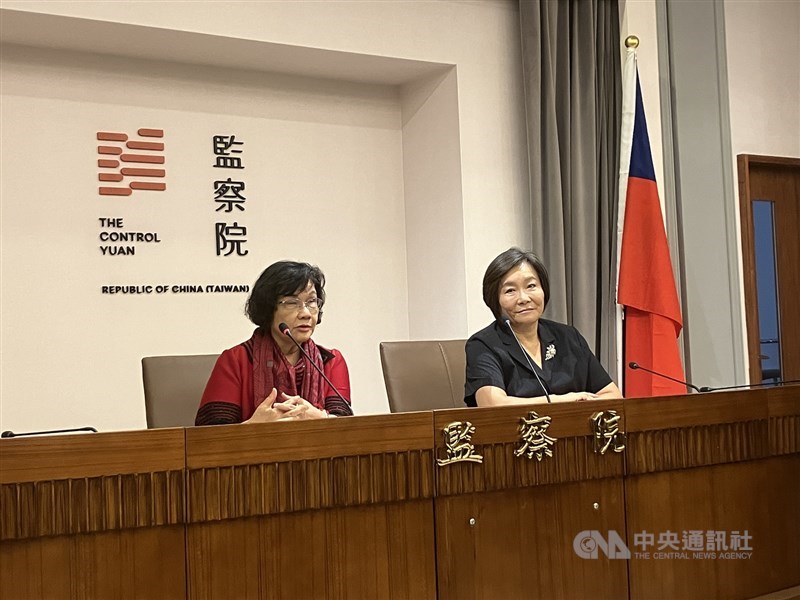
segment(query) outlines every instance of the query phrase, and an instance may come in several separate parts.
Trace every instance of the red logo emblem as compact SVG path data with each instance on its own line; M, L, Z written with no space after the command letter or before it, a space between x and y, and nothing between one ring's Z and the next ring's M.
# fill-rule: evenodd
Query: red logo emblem
M129 140L128 134L111 132L97 132L97 140L104 144L98 146L98 166L100 170L98 177L101 183L99 195L130 196L134 190L164 191L167 187L164 182L153 181L153 179L165 177L164 162L164 141L153 141L164 137L164 130L140 128L137 132L140 140ZM148 165L161 165L160 169Z

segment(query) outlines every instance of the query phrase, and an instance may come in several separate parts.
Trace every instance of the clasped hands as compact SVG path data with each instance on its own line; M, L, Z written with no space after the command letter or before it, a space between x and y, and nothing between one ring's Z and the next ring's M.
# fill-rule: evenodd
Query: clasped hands
M327 413L317 408L300 396L291 396L284 393L279 394L282 399L278 400L278 391L274 387L272 391L266 398L255 410L252 416L245 422L250 423L297 420L319 419L327 417Z
M551 394L550 398L553 403L558 402L585 401L601 399L597 394L586 392L571 392L564 394Z

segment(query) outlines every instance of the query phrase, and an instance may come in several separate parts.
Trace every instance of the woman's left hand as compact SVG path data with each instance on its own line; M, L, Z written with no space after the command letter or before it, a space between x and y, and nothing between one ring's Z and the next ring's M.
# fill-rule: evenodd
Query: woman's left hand
M320 419L327 418L327 413L319 409L306 400L299 396L291 396L281 392L282 404L293 406L284 416L291 417L297 420Z

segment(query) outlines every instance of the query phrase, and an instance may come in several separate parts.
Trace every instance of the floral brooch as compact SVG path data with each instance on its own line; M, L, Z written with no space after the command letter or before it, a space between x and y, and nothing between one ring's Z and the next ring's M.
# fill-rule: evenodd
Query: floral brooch
M555 347L552 343L547 346L545 353L545 361L551 360L556 354L556 349Z

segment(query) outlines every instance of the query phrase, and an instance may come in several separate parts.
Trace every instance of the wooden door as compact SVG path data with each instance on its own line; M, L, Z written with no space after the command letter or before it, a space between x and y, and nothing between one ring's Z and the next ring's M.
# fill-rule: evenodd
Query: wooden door
M458 461L436 465L435 529L438 600L509 600L601 598L628 599L628 567L615 542L626 539L623 453L610 451L605 455L595 452L590 418L598 411L614 410L622 416L623 400L607 400L588 403L558 403L534 406L521 404L502 407L441 410L434 411L434 432L441 432L467 416L474 431L470 441L482 462ZM520 422L534 407L538 415L548 418L547 434L553 441L552 455L544 454L541 461L520 452ZM436 435L436 460L449 456L445 435ZM624 416L618 427L624 431Z
M438 599L443 600L511 600L596 598L628 599L627 560L613 560L593 546L596 555L590 558L579 556L574 546L596 531L605 536L611 531L626 539L622 477L461 494L436 499L436 548L438 579Z
M787 381L800 379L800 243L800 159L749 155L738 155L738 161L745 299L751 383L778 380ZM773 254L766 250L769 259L766 274L763 260L756 261L757 252L763 251L763 236L759 237L758 223L754 221L754 210L759 209L759 203L766 203L773 242ZM773 308L768 305L776 305L776 327L774 331L763 331L765 314ZM765 301L763 296L759 299L759 289L764 290L764 277L775 280L775 294Z

